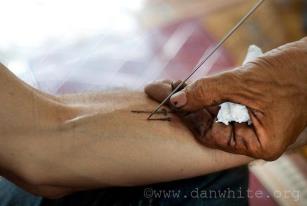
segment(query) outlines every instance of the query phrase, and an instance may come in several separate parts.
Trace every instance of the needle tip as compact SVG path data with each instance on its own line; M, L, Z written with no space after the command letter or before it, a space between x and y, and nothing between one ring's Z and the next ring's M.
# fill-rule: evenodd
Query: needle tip
M147 118L147 120L150 120L151 116L152 118L153 113L151 113Z

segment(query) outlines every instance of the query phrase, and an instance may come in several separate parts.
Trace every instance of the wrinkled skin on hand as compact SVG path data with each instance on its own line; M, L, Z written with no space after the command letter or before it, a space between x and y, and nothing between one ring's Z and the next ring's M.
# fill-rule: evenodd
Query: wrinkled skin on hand
M174 109L180 108L179 111L181 117L199 141L208 147L220 149L229 152L246 155L256 158L268 160L275 160L294 142L307 125L307 37L299 41L287 44L266 53L261 57L250 63L227 72L200 79L184 88L171 97L169 105ZM247 106L253 124L251 126L244 123L233 123L227 126L222 123L215 122L217 106L224 101L229 101L242 104ZM154 87L159 88L165 92L167 88L171 88L169 81L162 82L149 85L145 90L147 94L159 102L161 102L161 95L158 99L156 94L149 89Z

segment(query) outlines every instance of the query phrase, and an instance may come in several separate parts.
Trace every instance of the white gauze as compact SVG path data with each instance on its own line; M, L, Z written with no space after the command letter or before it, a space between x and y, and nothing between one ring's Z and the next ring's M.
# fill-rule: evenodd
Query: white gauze
M251 125L250 115L249 117L248 111L245 105L238 104L230 102L225 102L221 104L220 105L220 109L217 116L217 122L221 122L225 124L225 125L229 125L230 122L234 122L241 123L246 122ZM243 63L244 66L248 62L252 61L263 54L262 50L258 47L254 45L250 45L252 46L249 46L247 54Z

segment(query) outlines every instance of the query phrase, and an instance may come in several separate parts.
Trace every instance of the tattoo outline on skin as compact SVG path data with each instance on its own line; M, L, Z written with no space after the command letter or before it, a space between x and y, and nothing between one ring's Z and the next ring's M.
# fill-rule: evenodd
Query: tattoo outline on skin
M165 116L166 116L171 113L175 113L173 111L165 109L166 108L162 108L162 109L156 112L156 114L161 114ZM149 114L153 111L139 110L131 110L132 113L141 114ZM171 121L171 117L165 117L161 118L152 118L149 120L158 121Z

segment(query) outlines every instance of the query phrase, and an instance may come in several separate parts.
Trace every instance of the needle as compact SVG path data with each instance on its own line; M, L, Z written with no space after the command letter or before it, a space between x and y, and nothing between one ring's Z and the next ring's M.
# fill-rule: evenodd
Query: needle
M167 96L157 107L148 117L147 120L150 120L151 117L168 101L173 94L177 92L177 91L193 74L210 58L224 43L228 38L232 36L235 32L257 9L265 0L259 0L250 10L245 16L243 16L241 20L224 36L220 41L212 50L201 62L196 65L191 73Z

